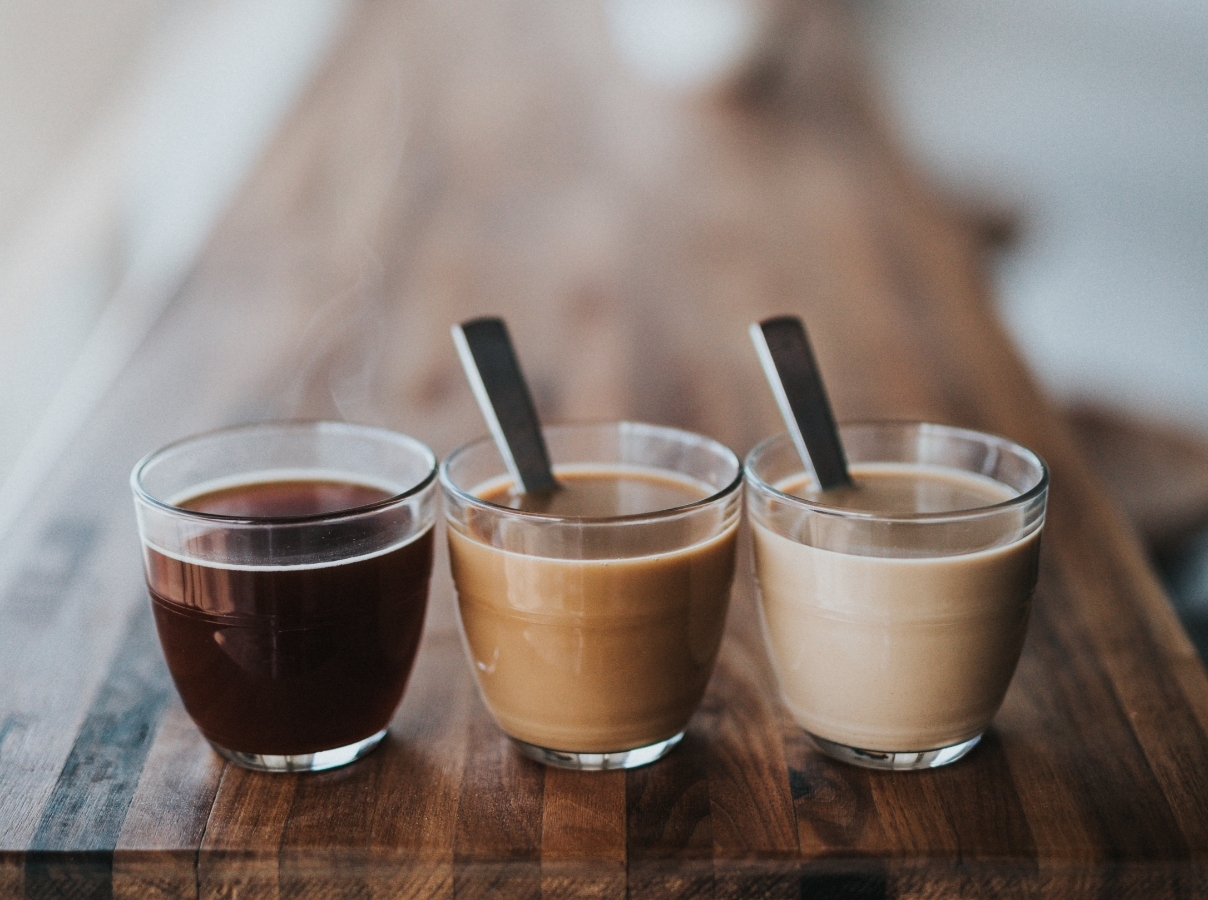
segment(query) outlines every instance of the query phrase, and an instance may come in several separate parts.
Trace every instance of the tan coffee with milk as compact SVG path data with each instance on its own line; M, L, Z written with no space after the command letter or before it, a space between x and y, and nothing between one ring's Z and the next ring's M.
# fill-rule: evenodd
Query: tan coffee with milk
M567 559L507 551L485 542L482 535L451 521L447 534L462 624L483 697L500 725L511 736L540 747L587 753L620 751L664 741L683 730L704 693L721 641L734 567L737 521L718 534L674 552L654 553L640 546L611 545L609 558ZM557 474L565 488L546 500L519 496L506 481L481 486L472 492L488 502L552 516L608 518L669 509L701 501L714 491L690 479L659 470L598 466Z
M775 532L756 520L752 523L756 568L771 654L785 701L795 720L809 733L843 745L880 751L916 751L949 746L979 735L1000 706L1023 646L1038 565L1039 529L1020 539L1019 519L999 516L968 522L970 546L986 548L944 557L925 547L910 528L886 528L889 543L874 556L819 548ZM870 463L851 466L857 489L811 496L805 475L776 485L777 489L839 508L887 516L975 509L1011 500L1017 492L989 478L953 469L898 463Z

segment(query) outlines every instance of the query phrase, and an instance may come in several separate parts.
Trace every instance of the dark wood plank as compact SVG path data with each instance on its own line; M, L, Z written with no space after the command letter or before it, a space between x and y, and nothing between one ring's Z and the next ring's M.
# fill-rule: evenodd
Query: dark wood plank
M709 750L699 722L694 718L679 746L658 764L626 772L628 891L631 898L708 897L714 894L713 839L708 774Z
M273 811L282 824L278 854L280 895L299 898L328 895L369 898L370 894L368 871L370 837L374 820L373 812L380 789L380 770L389 757L385 751L368 757L360 764L300 777L288 804Z
M142 631L143 619L131 617L138 600L138 582L122 575L114 550L123 543L113 532L113 513L101 514L96 496L75 505L74 516L38 509L6 544L34 556L41 540L50 538L51 553L38 563L10 565L0 597L0 682L8 687L0 697L0 797L9 798L5 815L0 816L0 851L19 853L29 847L37 832L39 845L54 845L59 836L71 843L70 826L46 808L65 809L64 803L81 803L85 813L105 823L107 853L138 770L121 765L122 752L110 747L111 739L123 740L135 752L143 751L141 731L125 731L112 721L117 709L128 703L132 712L145 701L141 724L152 729L162 686L153 670L158 652L154 638ZM79 485L70 476L53 488L61 498ZM137 658L126 665L117 657L124 641ZM94 788L90 773L95 763L97 780ZM72 785L85 788L79 796Z
M448 629L428 630L424 638L423 651L391 728L390 745L380 765L370 845L373 856L395 861L375 870L374 897L451 897L453 893L453 868L457 810L466 758L468 713L472 706L472 683L458 636Z
M208 823L199 848L196 862L198 891L200 900L219 900L223 898L276 898L282 891L279 851L288 816L281 813L290 810L300 776L252 772L230 764L225 764Z
M464 768L458 802L454 856L454 892L457 897L489 897L499 892L518 897L540 898L542 886L541 866L543 767L519 754L488 714L477 697L472 702L466 749L467 759L473 761Z
M886 854L892 849L883 830L873 797L872 781L876 776L871 772L835 762L816 750L802 731L786 715L782 730L790 787L798 828L801 855L807 859L836 857L869 858Z
M748 578L741 578L733 593L727 631L713 679L695 720L709 737L707 771L714 864L714 897L797 897L800 892L796 862L799 846L788 764L781 736L781 711L774 678L763 646L753 582ZM749 535L740 540L741 568L750 564Z
M168 675L160 657L149 610L140 606L131 616L113 663L78 730L77 738L48 797L26 852L24 887L27 896L48 897L63 895L102 896L109 893L112 881L113 853L126 815L134 795L149 748L171 690Z
M24 853L16 853L9 851L0 852L0 896L9 897L20 897L24 895Z
M1101 493L1085 488L1058 526L1081 532L1081 522L1099 522L1099 540L1112 549L1106 559L1097 560L1088 542L1056 539L1054 552L1070 582L1066 594L1076 608L1078 620L1090 642L1092 658L1103 665L1134 733L1190 846L1204 846L1208 838L1199 800L1208 789L1203 768L1189 762L1208 750L1208 719L1202 702L1208 683L1204 667L1141 554L1127 551L1131 538L1129 529ZM1076 476L1086 485L1091 476L1081 467ZM1112 613L1104 615L1105 597Z
M149 750L139 781L119 834L113 860L113 891L115 895L156 900L197 895L197 854L222 773L223 763L201 736L173 694L167 706Z
M541 889L544 900L581 897L626 898L626 775L621 771L585 773L547 767L544 776L542 812L541 862L542 878Z

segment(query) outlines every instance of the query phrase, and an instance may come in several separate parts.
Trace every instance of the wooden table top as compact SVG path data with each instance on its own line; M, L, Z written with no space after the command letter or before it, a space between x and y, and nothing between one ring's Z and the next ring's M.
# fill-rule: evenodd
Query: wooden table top
M992 312L979 236L915 177L885 138L842 26L823 5L798 4L771 63L731 99L668 96L636 82L611 56L597 7L552 0L426 3L380 1L358 5L347 37L242 191L179 295L39 492L0 554L7 577L0 600L0 896L642 896L647 897L1208 896L1208 679L1128 528L1080 458L1064 422L1038 390ZM222 764L186 718L161 659L145 596L127 476L136 459L166 441L223 424L279 417L334 417L389 426L423 439L441 455L485 430L448 338L449 323L487 312L507 318L545 421L629 418L686 427L723 440L741 454L780 425L744 328L751 320L782 311L807 319L839 419L916 418L998 431L1039 451L1052 468L1052 491L1034 614L1018 675L984 742L962 762L930 773L875 773L830 762L811 748L780 707L761 640L751 577L742 566L717 672L680 748L647 769L596 774L544 769L514 753L479 701L458 636L446 557L438 558L426 633L408 692L382 747L360 763L324 774L269 776Z

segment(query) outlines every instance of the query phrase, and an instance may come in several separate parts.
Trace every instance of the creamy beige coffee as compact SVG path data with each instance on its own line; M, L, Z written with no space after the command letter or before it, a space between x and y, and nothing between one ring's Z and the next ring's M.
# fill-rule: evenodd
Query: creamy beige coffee
M962 524L961 546L979 549L940 557L921 530L885 522L881 548L858 547L849 553L809 546L809 534L777 533L758 521L753 522L755 561L769 645L784 699L796 722L813 735L847 746L887 752L928 750L953 745L981 734L1001 704L1023 645L1038 566L1039 529L1020 539L1021 519L999 515ZM1015 498L1015 491L989 478L953 469L896 463L853 465L857 489L811 496L805 475L776 485L777 489L835 507L884 515L946 512L984 507Z
M648 746L682 732L704 693L720 644L734 569L737 517L721 531L682 549L654 553L629 541L624 529L609 530L606 558L566 559L508 551L492 545L470 524L450 521L447 534L464 634L484 699L501 727L511 736L539 747L583 753L604 753ZM500 480L477 487L472 493L490 503L538 511L547 516L600 518L641 514L695 503L714 493L708 486L663 470L594 466L556 470L563 489L547 502L517 496L509 482Z

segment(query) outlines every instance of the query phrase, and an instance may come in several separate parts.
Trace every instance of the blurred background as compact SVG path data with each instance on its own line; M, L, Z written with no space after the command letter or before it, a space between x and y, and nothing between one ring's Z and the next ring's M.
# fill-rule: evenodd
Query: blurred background
M1203 654L1208 646L1208 190L1208 4L1196 0L847 0L843 5L863 50L885 118L906 154L941 194L985 233L1001 316L1050 394L1065 407L1084 445L1146 541ZM350 0L6 0L0 7L0 533L8 526L175 293L235 191L338 41L353 5ZM720 97L777 37L770 26L794 0L600 0L600 27L617 56L642 77L694 103Z

